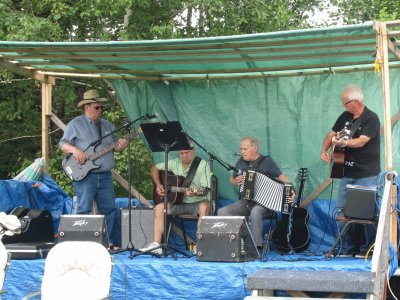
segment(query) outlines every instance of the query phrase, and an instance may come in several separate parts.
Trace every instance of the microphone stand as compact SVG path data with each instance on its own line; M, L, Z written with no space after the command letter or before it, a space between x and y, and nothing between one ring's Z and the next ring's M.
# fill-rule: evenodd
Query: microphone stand
M132 256L132 252L135 247L134 246L132 240L132 196L131 187L132 183L131 168L131 147L130 143L131 139L131 125L135 124L137 121L150 119L148 114L145 115L140 117L139 117L134 120L129 122L114 131L117 131L123 128L127 129L128 135L127 133L128 139L128 174L128 186L129 184L128 191L128 241L127 248L126 248L129 252L131 257Z
M200 148L207 153L210 167L211 179L210 185L211 187L211 199L210 203L211 209L211 215L215 215L217 211L218 207L218 202L217 185L218 181L216 176L214 174L214 160L215 160L221 164L227 171L232 171L238 172L238 169L237 169L233 166L225 162L217 156L211 153L206 149L199 143L185 132L183 130L182 132L183 134L192 141ZM215 205L215 212L214 209L214 203Z

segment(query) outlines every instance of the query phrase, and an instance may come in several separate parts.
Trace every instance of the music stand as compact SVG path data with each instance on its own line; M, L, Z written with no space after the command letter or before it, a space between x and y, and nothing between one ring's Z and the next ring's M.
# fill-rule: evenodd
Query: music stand
M153 255L152 251L161 248L164 257L168 256L168 248L180 253L188 257L190 256L167 245L167 218L168 196L167 198L168 190L168 155L169 151L187 150L191 150L192 148L189 143L187 138L184 134L181 125L178 121L172 121L170 122L153 123L141 124L140 126L145 137L152 152L164 152L165 167L164 178L164 190L165 192L163 201L164 205L164 224L163 241L160 246L141 253L149 253Z

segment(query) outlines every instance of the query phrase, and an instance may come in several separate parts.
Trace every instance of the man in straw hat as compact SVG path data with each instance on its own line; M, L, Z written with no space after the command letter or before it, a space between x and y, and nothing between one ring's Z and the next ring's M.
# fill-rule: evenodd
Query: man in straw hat
M115 126L110 122L101 118L103 108L102 103L107 100L104 98L100 98L97 90L89 90L84 93L83 99L76 105L83 108L84 114L77 117L69 122L59 143L61 149L64 153L72 155L82 165L86 162L87 158L83 152L100 139L102 140L95 147L96 153L114 143L113 151L109 151L97 158L94 162L100 168L93 169L81 180L72 182L77 198L76 214L90 214L94 200L96 201L98 211L105 216L109 239L110 243L112 243L111 235L116 211L114 199L114 191L112 183L112 177L111 170L115 167L114 151L120 152L128 146L127 139L118 139L116 133L107 135L115 130Z

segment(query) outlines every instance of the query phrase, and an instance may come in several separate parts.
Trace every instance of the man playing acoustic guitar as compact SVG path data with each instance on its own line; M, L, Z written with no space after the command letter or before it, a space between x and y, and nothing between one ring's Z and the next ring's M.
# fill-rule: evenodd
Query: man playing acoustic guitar
M346 201L347 191L347 184L363 186L378 186L378 178L380 171L380 123L377 114L368 109L363 102L364 96L363 92L356 86L352 85L345 88L342 93L342 103L346 110L339 116L334 125L323 141L320 159L328 163L332 160L327 150L333 146L332 157L337 151L345 154L341 172L332 172L343 176L330 176L333 178L343 177L340 182L337 198L336 206L339 211L343 210ZM365 238L360 248L360 253L356 254L356 258L364 258L369 247L373 243L375 235L375 228L371 225L364 225ZM342 242L340 257L352 257L355 251L352 236L354 229L354 224L352 224ZM352 137L346 136L338 138L337 136L339 132L349 132ZM343 228L344 222L338 222L339 230ZM334 164L335 167L335 158L333 158Z
M84 114L75 118L69 122L59 143L61 150L69 156L74 162L66 171L69 177L74 180L73 185L77 199L77 203L76 214L87 214L91 213L93 201L96 201L98 210L101 214L105 215L106 224L108 233L109 241L112 245L112 233L116 210L115 205L111 170L115 167L114 151L119 152L126 148L128 144L127 139L118 139L116 134L107 135L115 130L114 125L110 122L101 118L103 108L102 103L107 99L101 98L96 90L90 90L84 93L84 99L79 102L77 106L82 107ZM93 147L97 153L103 151L105 155L99 156L94 162L88 156L87 151ZM74 169L83 175L75 177ZM103 136L104 138L95 145L90 145L99 140ZM106 148L111 148L110 151L105 151ZM83 172L86 168L88 172Z
M192 149L179 151L179 158L172 159L168 160L168 170L174 174L168 176L168 185L171 190L167 191L168 199L169 202L167 211L168 215L190 214L198 216L198 224L200 223L203 216L209 215L210 209L210 191L209 193L211 175L209 165L206 161L195 156L195 150L192 146ZM165 193L163 180L165 165L163 162L153 166L151 170L152 176L155 186L155 192L153 196L156 205L154 211L154 241L145 247L140 249L141 252L150 252L161 255L163 250L160 247L164 230L164 204L162 200Z

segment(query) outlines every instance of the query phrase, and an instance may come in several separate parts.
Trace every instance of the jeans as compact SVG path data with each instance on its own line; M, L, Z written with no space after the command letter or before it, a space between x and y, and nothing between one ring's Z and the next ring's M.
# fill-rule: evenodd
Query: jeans
M364 186L379 186L379 175L377 176L368 177L364 178L356 179L345 177L341 179L340 183L337 197L336 206L337 210L343 210L345 206L347 193L347 189L346 185L348 184ZM351 224L348 228L347 233L342 237L341 252L344 254L353 253L356 251L353 239L356 224ZM375 227L372 225L363 225L364 239L363 237L362 242L360 248L360 252L366 252L373 243L375 239L376 231ZM340 232L342 230L345 224L344 222L338 222L338 227Z
M263 221L268 212L268 209L255 203L244 200L239 200L234 203L230 205L224 207L218 210L218 216L249 216L249 228L253 237L256 247L262 247L263 241Z
M105 216L105 219L109 241L112 245L112 234L116 211L114 197L114 191L112 183L112 176L111 172L105 172L101 173L90 173L81 181L73 182L73 186L77 197L77 205L76 214L90 214L92 211L93 201L96 202L99 213Z

